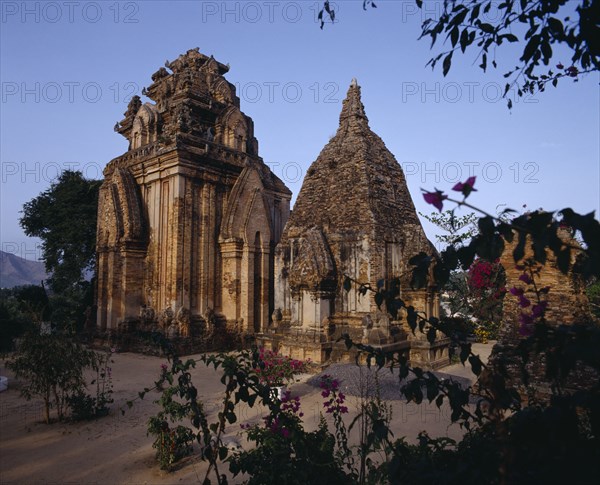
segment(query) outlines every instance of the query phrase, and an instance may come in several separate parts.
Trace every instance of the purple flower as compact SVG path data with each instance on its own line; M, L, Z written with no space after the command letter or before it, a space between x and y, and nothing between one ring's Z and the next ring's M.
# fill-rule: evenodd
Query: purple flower
M532 282L532 280L528 274L524 273L519 278L519 280L527 284L531 284Z
M532 316L521 312L519 319L520 326L519 331L519 335L527 337L533 335L533 324L534 320Z
M532 317L534 318L538 318L542 316L545 311L547 307L548 302L546 301L542 301L532 307Z
M461 192L466 198L471 192L476 191L478 189L474 189L474 185L476 178L475 176L470 176L464 183L460 182L455 185L452 190Z
M443 208L443 200L447 199L447 195L444 195L442 191L437 190L434 192L425 192L423 195L426 203L433 205L435 207L441 212Z
M524 294L524 290L520 288L513 287L508 291L514 296L520 296Z
M525 308L529 307L531 303L529 299L522 295L520 295L519 298L519 305L521 308Z

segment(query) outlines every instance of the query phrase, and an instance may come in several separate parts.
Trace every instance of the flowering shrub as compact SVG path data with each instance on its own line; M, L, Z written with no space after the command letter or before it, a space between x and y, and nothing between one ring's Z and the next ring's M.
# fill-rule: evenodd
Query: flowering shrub
M281 386L292 381L295 375L305 372L307 368L307 363L285 356L278 355L277 352L261 348L259 351L259 359L258 364L255 370L259 378L261 383L271 387L276 386Z
M348 408L343 405L345 401L345 396L339 389L339 381L328 375L323 375L320 379L320 386L323 390L321 394L323 398L328 398L328 400L324 402L324 406L326 409L326 413L335 413L344 414L348 412Z
M504 270L498 259L491 262L482 258L477 258L469 268L467 281L470 294L469 301L472 313L477 320L474 332L479 341L486 342L490 339L496 339L502 315L502 305L506 290L504 286L505 278Z
M546 262L547 252L553 252L559 269L564 273L575 271L587 279L600 277L600 224L591 214L583 216L565 208L559 216L583 238L583 247L571 246L556 235L559 224L551 213L539 212L526 214L509 221L486 214L478 220L479 234L458 249L450 246L436 255L417 254L408 261L414 267L411 284L415 289L428 286L432 276L439 285L445 284L456 267L470 268L476 260L497 261L506 243L516 239L513 260L523 261L527 241L531 242L534 262L523 264L520 281L525 286L509 288L521 308L520 325L523 337L516 346L506 345L498 359L485 364L474 352L463 332L455 332L445 319L427 318L402 299L396 285L360 286L361 293L374 292L376 304L385 306L394 318L402 308L407 325L414 331L423 331L432 343L438 331L448 336L456 347L461 363L470 365L479 382L472 388L411 365L405 353L378 349L353 342L348 335L343 336L346 346L366 354L366 364L376 363L380 370L390 368L400 378L400 389L407 402L447 405L451 421L468 431L459 443L445 437L434 439L421 432L417 445L410 445L402 438L394 440L390 427L391 414L379 399L364 404L348 429L359 422L360 445L350 445L343 417L348 411L339 381L326 374L320 382L324 413L332 416L335 430L331 433L323 416L316 431L309 433L302 426L300 400L287 392L282 400L273 399L269 385L291 375L277 367L292 366L289 359L258 349L232 354L205 355L197 360L221 370L224 392L221 409L210 424L188 370L196 361L182 362L165 343L165 352L172 360L171 368L163 368L158 385L168 381L170 394L180 400L162 403L191 421L194 438L203 445L201 457L209 462L203 484L211 474L219 485L228 483L219 466L226 462L235 478L245 472L248 484L280 483L486 483L596 483L598 475L598 438L600 434L600 356L598 352L600 329L592 321L572 325L550 324L545 320L547 288L538 288L536 268ZM244 427L255 448L231 454L221 440L227 425L237 422L236 407L241 402L252 408L258 401L269 409L263 425ZM544 366L544 400L522 392L537 364ZM473 190L474 178L456 187L466 198L457 202L439 191L431 203L453 202L478 210L464 201ZM580 387L571 387L573 376L584 370L593 370ZM573 248L580 252L575 269L570 265ZM474 288L482 289L486 284L474 278ZM485 281L488 271L474 271Z
M549 286L538 288L535 279L540 273L541 267L532 260L528 260L522 265L516 265L516 269L523 271L518 280L527 285L527 291L521 287L514 287L510 288L509 292L518 299L518 305L521 309L519 317L519 334L523 336L531 336L534 332L534 327L537 322L541 323L545 321L545 314L548 303L544 298L550 290Z
M115 350L111 349L102 354L96 352L92 368L96 371L96 378L90 383L96 387L95 397L86 393L81 389L67 398L68 405L71 409L71 418L76 421L84 420L88 420L108 415L109 411L108 405L114 402L113 398L112 369L110 365L113 361L112 356Z

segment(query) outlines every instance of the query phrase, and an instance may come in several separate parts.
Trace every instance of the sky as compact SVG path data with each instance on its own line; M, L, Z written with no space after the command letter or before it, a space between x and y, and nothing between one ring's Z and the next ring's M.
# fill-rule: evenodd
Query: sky
M508 207L518 210L543 208L549 210L571 207L580 212L600 211L600 109L598 73L590 75L574 83L569 79L541 94L520 98L510 95L515 107L509 111L501 94L505 81L502 74L514 67L519 54L518 45L503 46L495 52L499 68L483 73L477 66L475 51L454 57L449 75L425 66L432 54L429 39L418 40L422 20L438 17L442 2L425 0L425 11L416 10L413 0L377 1L377 8L363 11L361 0L330 2L336 11L336 22L320 29L317 17L321 1L52 1L28 2L0 0L0 150L1 172L0 217L0 249L31 260L41 257L38 241L25 236L18 222L23 204L45 190L63 169L81 170L86 177L98 179L107 163L127 150L127 141L113 130L132 96L151 84L151 73L193 47L231 66L227 79L236 86L242 110L253 119L261 157L297 196L307 169L337 129L341 104L352 78L357 78L370 125L403 167L417 211L428 214L435 210L422 199L421 189L449 191L454 184L474 174L478 191L471 195L471 203L493 213ZM568 64L569 54L556 49L553 61ZM439 231L425 220L425 231L432 240ZM498 13L492 8L488 22Z

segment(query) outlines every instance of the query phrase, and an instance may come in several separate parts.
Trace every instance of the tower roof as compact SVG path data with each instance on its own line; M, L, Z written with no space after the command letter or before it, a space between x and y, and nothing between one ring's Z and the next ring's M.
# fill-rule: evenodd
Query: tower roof
M417 248L427 249L431 246L424 234L408 189L402 168L380 138L370 128L361 97L361 89L354 78L344 100L339 119L339 126L335 135L324 148L308 170L283 237L297 237L312 227L318 227L329 233L369 233L374 237L390 241L405 239L409 232Z

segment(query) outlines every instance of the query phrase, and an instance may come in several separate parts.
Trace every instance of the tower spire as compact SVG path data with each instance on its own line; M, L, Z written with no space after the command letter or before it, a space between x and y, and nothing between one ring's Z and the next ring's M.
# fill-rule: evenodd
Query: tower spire
M368 120L361 99L361 89L355 77L353 78L350 84L346 97L343 102L343 106L340 115L340 126L351 121L354 122L366 123L368 126Z

